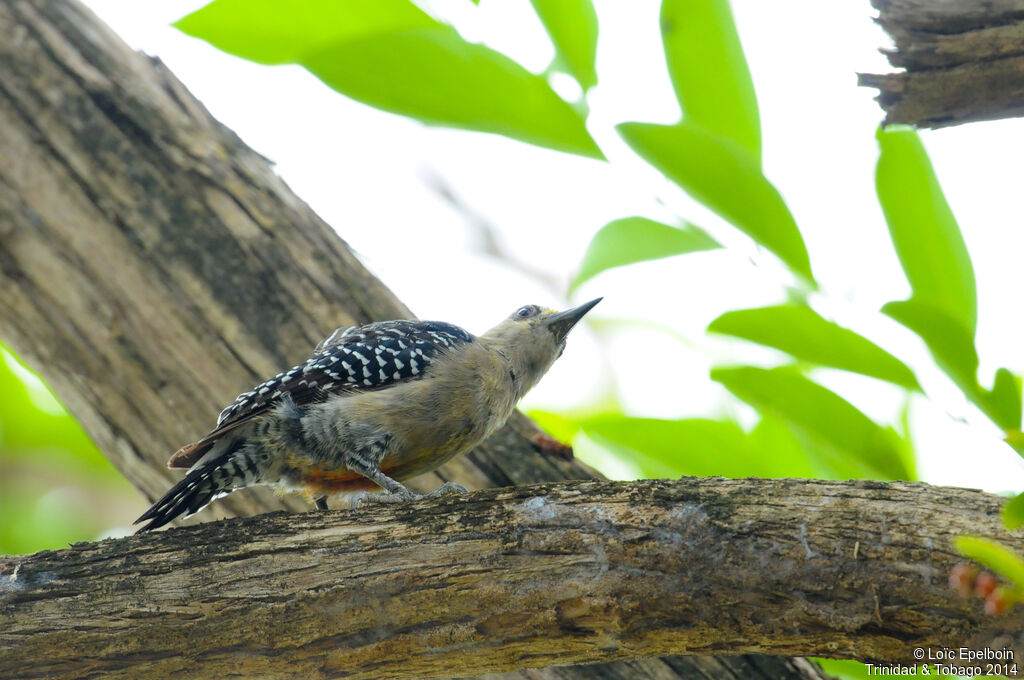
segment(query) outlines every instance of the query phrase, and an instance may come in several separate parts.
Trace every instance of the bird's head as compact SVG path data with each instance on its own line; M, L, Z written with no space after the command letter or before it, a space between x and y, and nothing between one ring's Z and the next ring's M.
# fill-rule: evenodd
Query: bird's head
M566 338L571 330L602 298L597 298L581 305L564 311L558 311L533 305L520 307L502 322L480 337L509 361L515 380L521 383L520 388L523 394L540 379L564 350Z

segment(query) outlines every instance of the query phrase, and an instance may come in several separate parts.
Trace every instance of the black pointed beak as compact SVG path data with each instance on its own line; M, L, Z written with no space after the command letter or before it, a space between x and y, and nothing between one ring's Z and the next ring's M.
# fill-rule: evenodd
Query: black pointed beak
M554 335L557 343L563 341L574 326L578 323L580 319L604 298L597 298L574 308L554 314L546 319L545 323L548 328Z

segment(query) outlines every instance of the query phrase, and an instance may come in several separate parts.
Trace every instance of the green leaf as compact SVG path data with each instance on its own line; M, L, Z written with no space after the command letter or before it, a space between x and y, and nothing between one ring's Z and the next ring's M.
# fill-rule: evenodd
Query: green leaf
M60 468L83 480L106 476L113 468L76 421L66 412L46 385L14 356L4 345L0 344L0 394L5 395L0 401L0 449L9 459L36 460L44 458L52 464L55 460Z
M990 539L978 536L966 535L955 537L953 541L954 547L960 554L981 564L1014 584L1019 588L1024 588L1024 560L1006 547Z
M966 393L975 390L978 359L972 339L965 327L942 310L920 300L913 299L904 301L887 303L882 309L884 313L913 331L924 340L937 363Z
M590 0L531 0L535 10L552 40L556 50L556 59L579 83L585 92L597 83L595 62L598 34L598 22L597 15Z
M683 475L745 477L752 476L775 477L809 477L832 476L829 469L821 465L815 452L805 447L787 423L765 416L749 435L733 422L702 419L669 420L626 416L619 412L601 412L571 416L532 410L529 415L546 431L561 441L573 441L580 433L626 462L644 477L669 477Z
M216 0L177 21L174 26L186 34L206 41L223 51L248 60L270 65L302 62L304 57L349 40L376 34L394 33L423 28L435 28L442 25L408 0L376 0L369 2L358 0L306 0L284 4L276 0Z
M788 368L764 369L752 367L712 369L711 378L721 383L731 392L763 413L768 413L789 423L826 450L831 452L835 463L857 463L865 474L885 479L912 479L915 474L905 465L903 449L905 445L892 429L882 428L841 397Z
M671 461L667 461L651 456L644 450L610 440L596 433L583 430L584 436L583 441L590 441L599 446L634 472L632 476L633 479L671 479L679 477L686 473Z
M794 219L780 194L761 172L759 160L746 149L730 139L717 135L694 124L686 122L672 126L638 123L623 123L617 128L627 143L642 157L697 199L779 257L793 270L813 284L813 276L805 246Z
M538 424L542 430L559 441L566 443L571 442L581 428L579 420L562 414L537 410L530 410L527 415Z
M993 414L993 420L1003 426L1009 436L1015 431L1019 432L1021 426L1022 404L1021 398L1022 390L1022 380L1007 369L1001 368L996 371L992 390L988 394L988 401Z
M70 541L94 540L99 533L125 518L118 519L111 507L129 507L139 499L138 493L95 446L77 422L65 412L48 388L0 343L0 432L0 535L0 554L24 553L66 547ZM73 487L73 494L64 492Z
M670 76L686 122L690 121L714 133L733 140L751 154L760 168L761 134L758 106L752 80L735 26L729 2L725 0L664 0L661 9L661 29Z
M864 664L860 662L849 660L841 660L817 658L811 659L818 664L827 674L845 680L871 680L874 676L870 674L868 667Z
M1006 436L1004 440L1009 445L1019 454L1024 455L1024 433L1019 429L1006 430Z
M727 312L709 324L708 330L741 338L779 349L800 360L841 369L881 379L911 390L921 390L916 378L906 365L884 350L856 333L823 318L808 307L796 303L776 306Z
M231 53L265 63L299 63L337 91L366 104L428 123L497 134L546 147L600 159L604 157L587 131L582 116L555 94L543 77L530 73L510 58L482 45L467 42L451 27L437 22L406 0L388 0L374 3L311 1L295 4L259 0L251 3L238 0L218 0L177 22L180 29Z
M676 474L707 476L719 475L731 477L761 476L765 477L810 476L813 468L804 460L794 460L784 456L766 455L764 450L754 446L746 433L736 423L702 419L665 420L614 415L590 418L582 423L583 432L598 441L605 441L637 452L671 469Z
M630 217L612 221L599 230L590 243L579 272L570 283L570 292L587 280L608 269L633 263L721 247L715 240L698 227L688 224L681 228L671 226L642 217Z
M877 474L845 453L838 453L785 420L766 413L750 433L746 433L733 422L702 419L668 420L625 416L620 412L601 411L568 415L532 410L528 415L557 439L579 445L581 457L587 448L577 435L585 435L585 440L599 446L602 451L621 460L635 471L634 476L657 478L683 475L743 477L809 477L841 479Z
M441 27L394 34L377 35L343 43L304 59L304 65L333 88L355 99L385 110L413 117L424 122L495 133L539 145L601 159L602 154L586 130L582 118L550 89L546 82L503 55L482 45L464 42L452 28Z
M826 659L813 657L810 659L815 662L830 676L834 677L838 680L875 680L880 674L877 666L872 670L865 663L849 660ZM958 680L958 676L933 671L927 675L921 670L921 666L917 666L918 675L926 675L931 680ZM989 678L998 678L1003 676L983 676Z
M890 303L883 308L884 312L918 334L925 342L936 361L971 401L1005 432L1007 442L1024 455L1021 431L1021 381L1008 370L1000 369L996 374L992 390L988 392L977 381L978 358L974 343L976 324L976 286L972 264L959 228L935 175L927 155L915 131L901 126L891 126L877 133L881 151L876 172L876 187L893 242L913 291L911 300Z
M822 457L790 424L769 414L762 414L762 418L749 434L749 442L759 456L770 456L779 472L778 476L839 479L845 476L823 461Z
M972 264L956 220L945 198L925 150L915 130L902 126L891 126L878 130L877 137L881 150L876 171L876 189L895 248L912 289L914 299L942 311L966 330L969 339L973 340L976 324L976 288Z
M1004 524L1008 529L1013 530L1024 526L1024 493L1022 493L1006 501L1001 511L1001 514Z
M1019 433L1021 422L1021 380L1004 368L997 371L992 392L986 390L976 381L979 362L973 341L966 328L943 310L916 299L903 301L887 303L882 309L884 313L916 333L925 343L937 364L954 382L971 402L977 405L991 420L1005 431L1008 443L1016 449L1014 432Z

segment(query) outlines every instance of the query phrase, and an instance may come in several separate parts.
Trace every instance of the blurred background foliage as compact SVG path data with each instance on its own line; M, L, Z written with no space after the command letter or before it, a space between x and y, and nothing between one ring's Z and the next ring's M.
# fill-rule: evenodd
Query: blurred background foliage
M145 507L140 494L108 461L45 385L13 356L6 347L0 345L0 501L0 553L11 554L66 547L70 542L96 539L108 534L123 533L132 518Z
M820 313L830 293L819 288L801 230L778 188L763 174L759 105L728 2L724 0L662 0L660 22L665 60L683 118L669 125L638 121L619 124L616 131L639 157L777 259L791 274L778 293L786 303L749 309L723 309L706 331L777 350L782 360L766 367L758 361L713 367L710 377L757 414L753 425L732 417L660 419L624 413L613 390L570 412L530 411L532 418L610 476L619 478L691 475L917 479L916 456L906 419L912 401L928 396L909 365L853 328L845 328ZM264 64L299 64L346 97L430 124L498 134L532 144L609 163L587 126L590 112L586 94L601 78L594 64L599 25L590 0L531 0L556 50L548 70L534 74L501 52L465 39L432 5L402 0L309 0L297 4L263 0L217 0L178 21L177 28L232 54ZM991 388L978 382L976 274L958 225L916 131L896 126L878 132L877 197L912 296L864 313L888 316L918 336L940 372L1005 435L1007 457L1024 452L1021 430L1021 377L999 368ZM5 353L1 365L4 399L0 409L0 552L22 552L87 538L134 515L132 492L34 378ZM586 253L564 255L577 261L566 295L610 269L724 247L714 236L680 216L671 224L628 213L597 230ZM883 425L817 379L826 369L853 373L893 385L903 393L902 409ZM1024 562L973 543L963 550L1011 579L1024 572ZM1008 527L1024 525L1024 497L1018 496L1004 512ZM649 326L676 342L679 336L656 321ZM552 87L558 78L574 79L576 88ZM616 322L596 320L591 324L597 331ZM848 665L832 670L857 675Z

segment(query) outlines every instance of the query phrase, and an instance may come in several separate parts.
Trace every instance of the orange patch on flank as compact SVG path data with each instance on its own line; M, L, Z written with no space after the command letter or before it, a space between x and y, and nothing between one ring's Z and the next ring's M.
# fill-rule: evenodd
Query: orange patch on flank
M330 469L319 467L314 467L306 470L301 484L310 492L335 493L343 491L370 490L377 488L376 484L364 477L346 469Z

